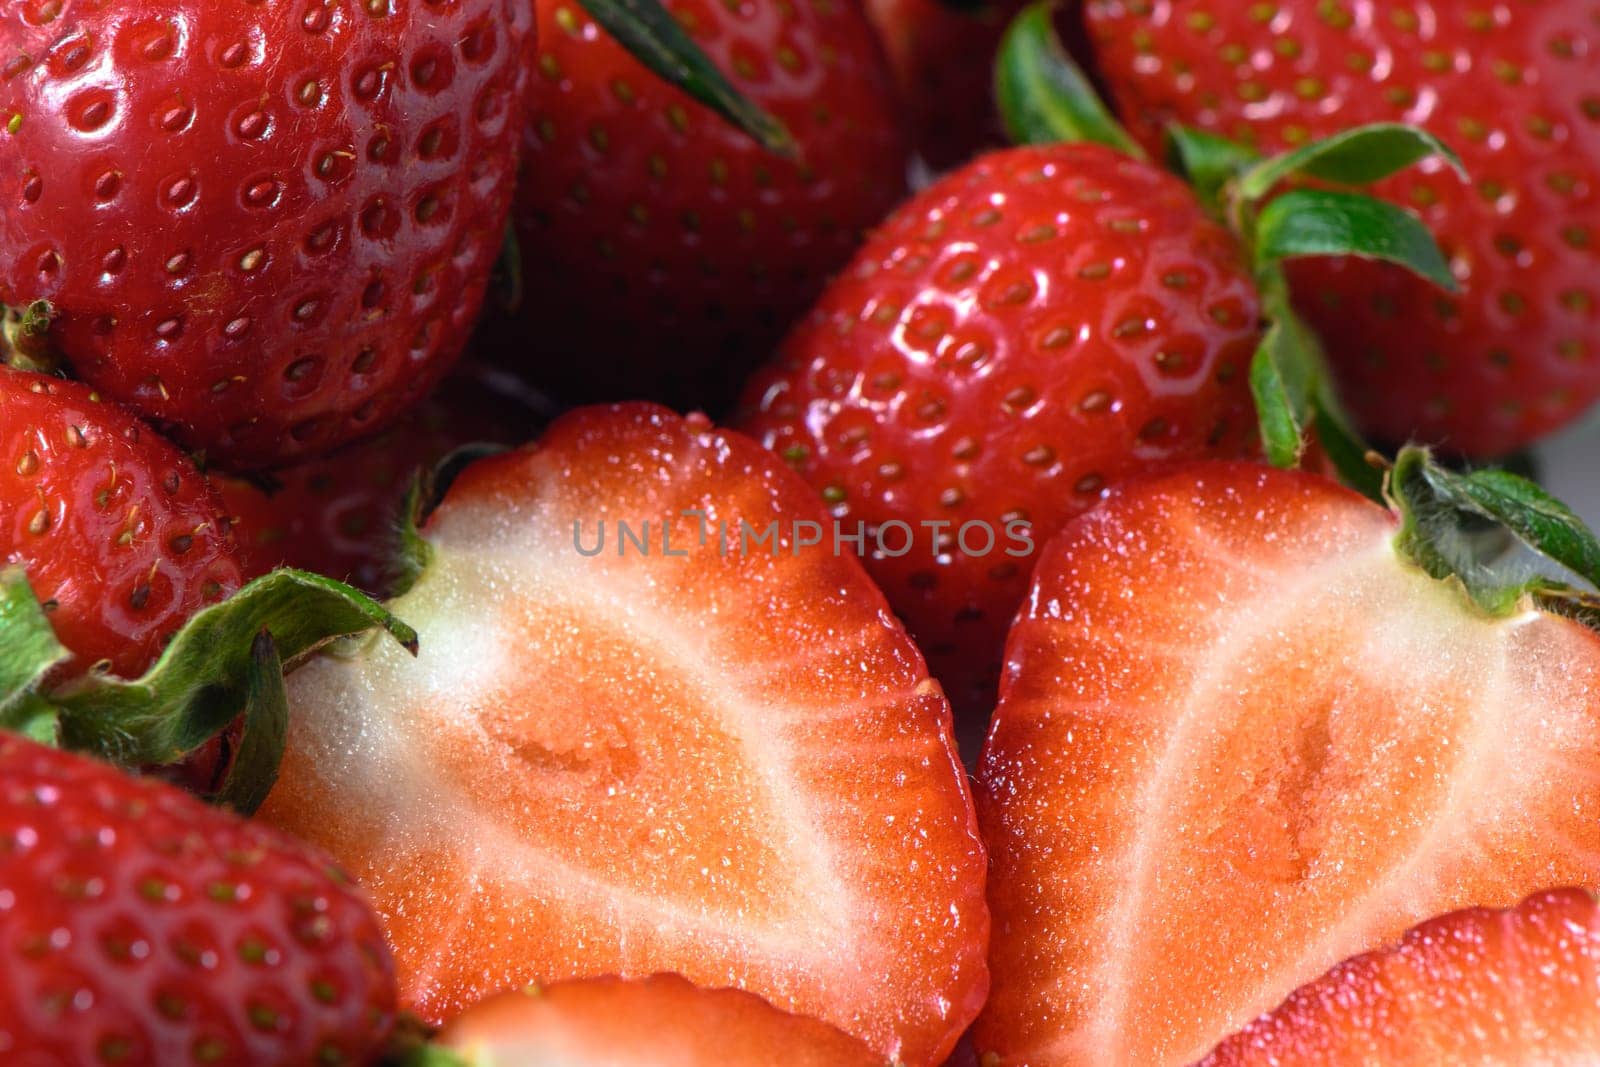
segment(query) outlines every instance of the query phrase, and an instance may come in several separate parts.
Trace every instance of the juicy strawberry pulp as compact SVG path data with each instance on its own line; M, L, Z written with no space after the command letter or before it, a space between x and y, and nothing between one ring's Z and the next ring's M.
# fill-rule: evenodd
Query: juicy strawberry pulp
M499 995L473 1007L450 1023L439 1042L464 1056L470 1065L570 1063L591 1067L701 1067L707 1064L731 1067L884 1067L885 1060L851 1037L815 1020L782 1012L752 994L733 989L699 989L676 975L662 974L634 981L600 978Z
M1592 1065L1600 1048L1600 965L1600 916L1590 893L1569 889L1537 894L1510 910L1471 909L1440 917L1407 932L1400 943L1342 963L1214 1050L1198 1067L1278 1067L1289 1064L1321 1065L1489 1063L1506 1066Z
M205 806L171 787L125 776L109 766L0 733L0 943L5 949L5 981L0 983L0 1053L8 1064L258 1064L369 1063L381 1047L395 1016L393 968L376 919L359 895L318 854L264 826Z
M1319 477L1222 463L1172 474L1126 490L1074 524L1041 556L1032 593L1010 637L1003 691L981 767L980 814L990 848L994 991L977 1031L977 1046L1010 1064L1185 1064L1342 958L1380 944L1420 920L1458 906L1510 904L1547 885L1600 885L1600 697L1600 636L1571 621L1529 611L1501 621L1476 613L1454 586L1430 578L1396 554L1392 515Z
M728 402L729 384L766 353L858 243L862 230L878 221L905 192L908 151L897 125L892 85L877 42L857 3L790 3L785 0L669 0L666 5L739 91L784 123L797 144L796 159L782 159L644 69L569 0L538 0L538 66L529 92L516 215L523 256L524 306L513 355L537 382L575 399L673 398L698 407Z
M1510 452L1574 419L1600 394L1600 88L1600 6L1590 0L1541 0L1512 4L1281 0L1269 3L1214 3L1207 0L1090 0L1087 10L1100 64L1133 131L1155 149L1165 122L1183 122L1278 149L1370 122L1407 122L1433 131L1461 154L1471 181L1462 182L1437 159L1389 179L1374 191L1420 213L1449 256L1464 292L1451 297L1399 268L1365 261L1307 261L1292 268L1300 304L1329 347L1350 406L1372 433L1395 442L1416 438L1485 456Z
M986 994L983 859L944 701L915 650L853 557L798 544L794 523L824 519L811 491L754 443L648 406L585 410L561 419L537 446L467 468L424 530L432 560L414 588L391 606L421 633L421 657L394 656L378 642L294 674L289 752L264 816L331 849L374 895L398 957L405 1003L435 1021L486 995L535 981L670 970L706 986L735 985L837 1026L910 1065L938 1062ZM779 538L768 547L740 544L743 529Z
M458 3L252 4L236 8L194 0L171 4L65 2L7 4L0 14L0 249L0 303L50 299L58 313L51 336L79 375L220 461L239 466L266 466L322 451L379 428L422 396L457 356L477 313L509 209L518 111L515 86L530 15L517 0L466 0Z
M989 713L1005 631L1025 591L1031 560L979 552L984 541L972 530L968 554L957 539L965 522L986 522L1000 543L1008 522L1029 522L1039 544L1125 476L1175 459L1242 455L1255 440L1246 373L1258 334L1259 301L1235 240L1207 219L1190 191L1169 175L1097 145L1050 145L992 153L922 192L880 229L787 342L777 362L748 385L740 426L782 455L824 495L837 519L876 528L897 520L920 532L928 522L948 522L936 553L928 533L903 556L875 555L867 564L960 709Z
M242 571L217 498L189 460L130 414L100 399L83 385L0 367L0 565L21 565L35 594L45 606L58 639L74 656L71 669L80 672L103 660L114 673L132 678L143 672L189 616L240 588Z

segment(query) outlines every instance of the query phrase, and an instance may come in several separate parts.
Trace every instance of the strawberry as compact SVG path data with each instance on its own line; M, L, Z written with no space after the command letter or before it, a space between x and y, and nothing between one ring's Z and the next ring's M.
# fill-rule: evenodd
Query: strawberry
M504 346L534 381L569 399L663 398L698 407L717 404L754 361L760 359L858 243L861 231L876 222L904 194L908 153L899 129L889 74L875 38L858 4L753 0L742 4L673 0L666 5L736 88L787 126L794 158L776 156L685 95L657 80L568 0L537 0L537 71L528 91L515 215L522 252L523 309Z
M1448 253L1463 292L1449 298L1388 267L1358 261L1305 263L1292 272L1299 304L1324 337L1351 410L1370 433L1389 440L1425 439L1471 455L1503 454L1521 448L1575 419L1600 396L1600 131L1600 27L1591 1L1539 0L1510 5L1468 2L1356 4L1346 0L1275 0L1265 3L1215 3L1208 0L1091 0L1086 10L1099 61L1121 110L1147 145L1158 143L1163 125L1174 120L1277 148L1374 120L1407 122L1426 127L1457 148L1473 181L1464 184L1439 165L1408 171L1377 187L1382 196L1419 211Z
M0 733L0 914L0 940L6 947L5 981L0 984L0 1047L8 1064L355 1064L369 1062L381 1048L394 1019L396 997L392 962L371 909L325 857L271 829L207 807L169 786L126 776L104 764Z
M811 1019L782 1012L753 994L733 989L702 990L676 975L660 974L633 981L602 977L500 994L474 1007L450 1022L438 1039L441 1046L453 1050L468 1067L512 1063L579 1063L592 1067L629 1067L646 1063L656 1067L697 1067L713 1063L727 1067L887 1067L884 1059L836 1029Z
M1600 1002L1595 995L1600 919L1593 897L1586 891L1567 889L1536 894L1509 910L1469 909L1433 919L1407 932L1400 942L1343 963L1290 996L1284 1004L1228 1039L1202 1061L1200 1067L1391 1064L1490 1063L1504 1066L1591 1063L1600 1052Z
M943 0L866 0L866 9L883 42L914 131L920 155L933 167L944 168L964 163L981 149L1003 144L992 88L994 55L1009 18L1020 5L1016 0L1002 0L969 6Z
M49 612L51 625L73 657L59 669L76 675L103 661L113 673L134 678L146 668L190 615L241 587L241 565L219 501L190 461L133 416L82 385L0 366L0 566L21 566Z
M469 465L422 528L421 575L392 608L419 626L423 651L415 661L372 642L310 664L291 676L288 755L262 816L329 849L371 891L396 953L404 1006L439 1022L490 994L536 982L672 971L706 987L735 986L839 1028L910 1067L937 1063L954 1044L986 995L983 855L941 691L847 546L836 555L822 509L807 486L750 440L646 404L580 410L557 421L538 445Z
M1014 523L1032 524L1030 542L1044 540L1125 476L1179 459L1246 454L1255 440L1247 371L1260 334L1261 304L1241 248L1176 178L1097 145L1045 145L992 153L931 186L896 213L871 239L787 341L776 363L750 382L738 426L787 458L828 501L837 520L876 528L904 522L915 534L912 550L895 555L905 538L891 532L867 564L960 710L989 711L1004 635L1027 586L1033 545L1011 536ZM935 547L930 522L947 522Z
M1600 697L1600 635L1540 606L1574 594L1542 578L1511 577L1464 557L1461 516L1494 516L1592 581L1600 543L1538 489L1498 472L1452 475L1408 449L1389 476L1393 512L1317 476L1240 463L1199 465L1129 484L1066 529L1042 552L1028 599L1009 638L1001 699L980 765L979 811L991 854L993 994L976 1029L977 1048L1000 1064L1187 1064L1343 958L1381 945L1422 919L1466 905L1507 906L1548 885L1600 886Z
M258 468L312 455L381 428L422 396L455 360L478 311L510 206L520 103L515 90L531 12L518 0L256 4L239 9L191 0L156 8L80 0L21 0L0 13L0 304L48 301L55 309L50 338L80 377L221 463Z
M453 374L443 387L401 417L391 430L328 456L272 473L267 484L241 477L213 476L233 526L246 574L254 578L283 565L348 580L361 588L382 593L393 583L404 502L414 483L459 449L477 443L512 445L533 437L548 412L510 394L478 367Z

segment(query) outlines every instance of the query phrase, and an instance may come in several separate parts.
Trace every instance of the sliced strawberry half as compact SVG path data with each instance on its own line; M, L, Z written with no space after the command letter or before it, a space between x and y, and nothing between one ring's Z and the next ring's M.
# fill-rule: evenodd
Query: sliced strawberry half
M537 446L469 466L422 529L428 562L413 588L392 605L421 632L422 657L394 656L377 642L306 667L292 678L290 747L266 817L330 849L368 889L387 922L408 1006L436 1022L496 991L572 978L676 971L700 985L745 987L785 1009L826 1020L909 1065L934 1063L952 1047L986 995L984 859L942 692L848 547L836 556L819 499L775 458L744 438L650 405L588 409L562 418ZM649 548L618 538L621 523ZM772 527L776 545L753 542Z
M1473 606L1460 582L1433 579L1402 550L1397 516L1321 478L1249 465L1216 463L1131 486L1071 526L1041 554L1032 591L1010 636L1002 696L981 765L980 812L991 851L994 993L977 1028L977 1047L1004 1064L1186 1064L1338 961L1391 940L1419 920L1466 905L1507 906L1548 885L1600 886L1600 637L1576 622L1524 607L1499 617Z
M701 1067L706 1064L730 1067L886 1067L884 1058L835 1028L809 1018L784 1013L753 994L734 989L705 990L676 975L664 974L631 981L607 976L500 994L478 1005L451 1022L439 1039L440 1045L457 1053L468 1067L493 1067L498 1064L574 1063L590 1067Z
M1540 893L1509 910L1469 909L1436 918L1409 930L1399 943L1347 961L1290 996L1284 1003L1220 1045L1197 1067L1335 1067L1371 1064L1493 1064L1502 1067L1591 1064L1600 1061L1600 911L1588 891L1565 889Z

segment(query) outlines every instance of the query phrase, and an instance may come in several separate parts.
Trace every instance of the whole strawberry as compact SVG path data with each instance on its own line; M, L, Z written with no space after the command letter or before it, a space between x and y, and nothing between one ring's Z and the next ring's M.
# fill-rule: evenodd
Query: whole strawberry
M1181 458L1247 454L1255 442L1247 371L1259 336L1260 302L1241 248L1176 177L1103 147L1084 144L1016 148L986 156L921 193L879 230L788 340L778 361L749 384L741 427L783 455L826 497L838 522L883 533L869 540L868 567L918 642L957 707L985 711L992 705L1001 644L1028 582L1033 547L1010 536L1016 522L1032 525L1031 542L1040 542L1130 474Z
M1600 32L1594 3L1557 0L1492 5L1470 0L1357 4L1347 0L1292 0L1221 4L1202 0L1091 0L1086 11L1100 64L1125 117L1145 143L1156 145L1166 122L1178 121L1277 148L1365 123L1394 120L1426 127L1459 151L1472 181L1463 183L1439 165L1408 171L1377 187L1382 196L1418 211L1446 249L1463 292L1452 299L1391 268L1352 260L1303 264L1292 271L1301 310L1323 334L1349 406L1370 433L1396 441L1415 437L1479 456L1521 448L1573 420L1600 395Z
M878 44L858 4L752 0L744 4L675 0L666 5L739 91L783 122L793 140L794 158L777 156L682 93L655 79L569 0L538 0L536 73L530 82L515 216L522 254L523 306L505 348L540 383L573 400L654 396L688 406L715 406L748 367L761 358L858 243L861 230L877 222L905 191L907 152L896 118L892 85Z
M26 0L0 9L0 301L18 306L47 299L55 310L49 338L79 376L228 466L260 467L318 453L380 428L422 396L454 361L476 316L501 239L512 189L519 106L515 88L531 12L520 0L218 4L189 0L162 6Z
M103 660L115 674L136 677L192 614L234 592L242 583L241 566L218 499L191 462L160 436L118 406L103 401L86 386L0 366L0 566L21 565L39 600L45 604L54 633L73 655L65 670L76 674Z
M6 1061L22 1064L237 1065L363 1064L375 1057L393 1024L396 998L392 965L376 917L355 890L319 853L270 828L203 805L169 786L126 776L111 766L0 734L0 905L0 940L5 946L4 982L0 982L0 1045Z

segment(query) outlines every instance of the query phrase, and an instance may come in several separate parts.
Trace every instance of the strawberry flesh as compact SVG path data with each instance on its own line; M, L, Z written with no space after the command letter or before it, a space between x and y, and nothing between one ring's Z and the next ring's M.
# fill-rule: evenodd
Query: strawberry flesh
M1424 918L1467 905L1507 906L1548 885L1600 885L1600 637L1576 622L1532 611L1497 620L1474 610L1458 588L1431 578L1397 554L1391 513L1319 477L1241 464L1208 464L1131 486L1066 530L1042 555L1029 599L1011 635L1002 696L981 765L980 814L990 848L994 992L976 1031L979 1050L1027 1064L1186 1064L1339 960L1380 944Z
M1600 998L1596 994L1600 961L1600 913L1589 891L1566 889L1539 893L1509 910L1471 909L1445 915L1407 931L1401 942L1347 961L1294 993L1280 1006L1223 1043L1196 1067L1276 1067L1322 1065L1490 1063L1504 1067L1590 1064L1600 1057Z
M580 1063L588 1067L699 1067L712 1063L725 1067L884 1067L885 1060L860 1042L816 1020L781 1012L760 998L738 989L700 989L675 974L660 974L632 981L603 977L501 994L474 1006L450 1022L438 1041L473 1064L527 1063Z
M585 409L560 419L538 445L466 468L423 530L432 560L413 588L391 606L421 633L421 656L393 655L379 643L309 665L292 676L289 751L264 817L330 849L373 893L396 951L405 1005L436 1022L496 991L569 978L674 971L701 985L745 987L786 1010L819 1017L909 1065L936 1063L954 1044L986 994L984 856L950 731L949 708L914 647L852 556L798 544L824 516L811 490L751 441L649 405ZM758 533L777 523L779 548L739 545L741 522ZM622 522L638 537L649 521L649 554L617 536ZM705 513L709 538L700 544L694 509ZM591 550L603 520L605 550ZM734 531L724 555L718 530Z

